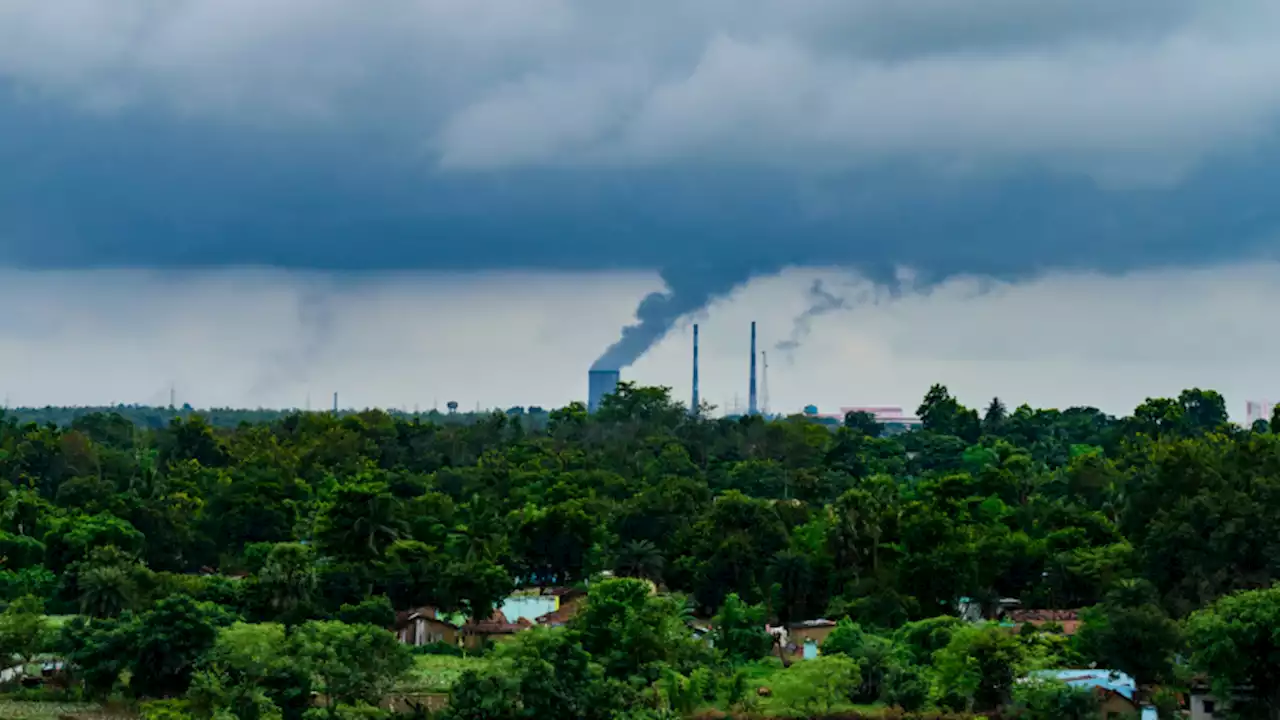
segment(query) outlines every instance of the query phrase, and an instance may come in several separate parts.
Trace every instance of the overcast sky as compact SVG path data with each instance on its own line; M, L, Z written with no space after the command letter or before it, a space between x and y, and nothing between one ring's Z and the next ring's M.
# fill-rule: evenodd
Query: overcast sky
M734 328L755 316L777 348L770 375L775 407L873 402L914 405L930 380L945 380L966 394L1127 410L1144 395L1201 383L1231 391L1233 406L1268 392L1266 312L1276 271L1280 180L1280 6L1270 0L650 0L387 0L372 6L347 0L0 0L0 273L7 318L0 322L0 373L12 402L163 401L172 381L198 403L298 404L339 387L356 404L425 405L448 396L470 404L556 404L583 395L583 371L594 362L687 389L687 320L706 315L709 364L707 398L733 394ZM792 329L808 307L810 332Z

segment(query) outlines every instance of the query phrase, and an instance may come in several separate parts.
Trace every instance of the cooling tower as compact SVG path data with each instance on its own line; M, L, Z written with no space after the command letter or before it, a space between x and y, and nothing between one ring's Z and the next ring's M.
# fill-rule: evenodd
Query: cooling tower
M593 413L598 411L605 396L614 393L620 380L620 370L591 370L589 374L588 411Z

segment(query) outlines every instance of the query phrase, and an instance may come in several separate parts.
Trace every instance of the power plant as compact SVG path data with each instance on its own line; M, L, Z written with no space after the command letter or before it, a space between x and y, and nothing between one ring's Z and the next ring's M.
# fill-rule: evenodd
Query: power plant
M594 413L598 411L605 396L609 395L614 393L620 381L620 370L593 370L589 371L588 381L588 411Z
M587 408L590 413L598 412L606 396L615 392L620 381L620 370L591 369L588 374L588 395ZM757 333L756 322L752 321L750 329L750 353L749 400L748 415L760 415L757 385ZM698 414L701 402L699 367L699 324L693 324L692 357L692 388L690 410L690 414Z

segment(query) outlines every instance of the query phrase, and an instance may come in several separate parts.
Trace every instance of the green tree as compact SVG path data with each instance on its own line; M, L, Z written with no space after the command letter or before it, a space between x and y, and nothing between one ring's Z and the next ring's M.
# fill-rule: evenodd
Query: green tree
M871 412L860 411L851 411L846 413L843 422L843 426L860 435L871 438L878 438L884 433L884 427Z
M625 577L633 577L655 581L661 580L664 563L664 559L661 553L653 542L644 539L631 541L622 546L618 552L614 565L616 574Z
M741 600L737 594L731 593L712 622L712 641L717 650L723 654L733 663L745 663L767 656L774 642L765 629L764 607L756 605L749 605Z
M1154 587L1144 580L1125 581L1109 594L1103 603L1083 612L1083 622L1075 639L1081 653L1101 667L1122 671L1133 677L1139 684L1146 685L1173 679L1173 659L1181 644L1181 636L1177 625L1158 604Z
M806 717L814 717L829 713L841 705L849 702L862 681L857 663L845 656L834 655L820 657L793 665L781 675L772 687L774 697L787 708Z
M271 617L290 624L301 622L311 612L318 583L315 553L310 547L296 543L280 543L272 547L257 578L257 590Z
M333 499L320 522L317 539L323 549L333 556L354 561L370 562L382 557L390 545L407 534L408 527L401 516L400 502L383 482L356 482L339 486L334 492Z
M1014 636L995 625L981 625L961 628L954 632L948 645L936 653L935 660L939 688L944 690L939 702L964 710L982 712L994 710L1008 703L1023 659L1021 647Z
M1098 716L1097 702L1088 690L1073 687L1058 681L1037 679L1018 683L1013 692L1013 704L1018 713L1016 717L1028 720L1092 720Z
M1187 621L1187 640L1191 649L1190 664L1195 671L1203 673L1212 680L1214 693L1220 697L1233 697L1237 688L1255 688L1251 700L1260 717L1280 718L1280 637L1276 630L1280 625L1280 586L1267 589L1241 592L1221 598L1208 607L1192 614ZM1242 706L1232 708L1236 711L1246 710Z
M186 693L197 665L216 642L220 628L229 626L236 617L224 608L210 602L198 602L186 595L176 595L158 601L152 608L125 622L124 650L129 658L130 688L137 697L173 697Z
M678 597L656 595L650 583L635 579L610 579L592 585L584 607L569 624L574 637L610 677L622 679L641 675L651 682L658 679L662 666L668 666L680 671L689 671L697 661L706 661L704 646L693 639L686 623L684 601Z
M944 385L934 385L929 390L917 411L917 415L921 420L925 430L943 435L957 436L971 443L976 442L981 432L981 425L977 412L966 408L953 398Z
M982 433L989 435L999 435L1004 428L1008 417L1008 412L1006 406L1002 403L998 397L993 399L988 406L982 419Z
M255 624L237 623L220 630L215 646L204 658L194 680L189 696L199 716L213 718L227 712L242 720L265 720L274 713L289 720L296 720L310 707L311 695L310 677L299 667L291 654L285 627L271 623Z
M20 668L19 675L24 674L26 666L32 662L35 656L47 649L53 639L50 625L44 614L43 602L39 598L27 596L11 603L0 615L0 659L4 659L4 669L16 666Z
M857 624L844 617L820 647L823 655L842 655L857 662L861 671L862 683L855 695L860 702L873 702L880 698L888 675L896 660L894 644L891 639L866 632Z
M337 619L342 622L351 625L370 625L382 628L391 628L395 623L395 611L389 599L385 596L379 596L369 598L355 605L345 604L338 610Z
M330 714L335 715L339 704L356 705L362 703L376 705L413 664L409 649L386 630L368 625L352 625L329 621L312 621L303 624L292 634L290 653L299 668L311 678L317 692L325 696Z

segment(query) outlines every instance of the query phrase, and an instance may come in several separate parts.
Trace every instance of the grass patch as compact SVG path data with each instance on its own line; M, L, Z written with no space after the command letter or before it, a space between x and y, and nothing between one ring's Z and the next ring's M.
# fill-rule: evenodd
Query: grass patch
M479 657L459 657L443 655L421 655L414 658L415 662L407 677L396 686L395 691L402 693L447 693L464 672L471 670L481 671L491 666L493 661Z
M759 688L774 688L778 681L787 671L776 657L770 657L745 665L740 668L747 678L748 692L753 711L761 716L777 718L802 717L786 705L785 701L775 695L762 697L757 694ZM874 718L885 709L881 704L857 704L849 702L838 704L833 712L857 712ZM803 660L795 660L793 666L806 662ZM719 710L728 710L721 701Z
M23 701L0 699L0 720L56 720L63 715L80 715L99 714L104 710L101 706L90 703L81 703L41 701Z

